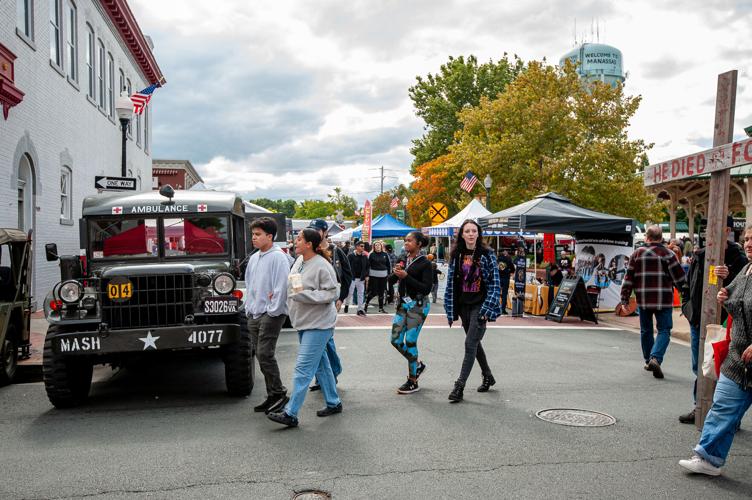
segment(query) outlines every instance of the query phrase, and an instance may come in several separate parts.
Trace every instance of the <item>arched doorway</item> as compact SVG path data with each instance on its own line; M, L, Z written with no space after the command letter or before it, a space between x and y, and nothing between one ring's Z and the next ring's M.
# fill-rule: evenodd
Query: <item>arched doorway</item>
M35 175L33 162L27 153L21 156L18 168L18 228L27 232L34 228L34 209L36 202L35 198L36 194L35 189Z

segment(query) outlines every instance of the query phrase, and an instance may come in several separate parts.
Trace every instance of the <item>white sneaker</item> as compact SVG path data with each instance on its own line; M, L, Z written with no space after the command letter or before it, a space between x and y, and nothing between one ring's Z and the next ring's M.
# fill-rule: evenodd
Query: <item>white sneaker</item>
M703 474L711 476L717 476L721 474L721 468L713 465L704 459L696 455L688 460L680 460L679 465L694 473Z

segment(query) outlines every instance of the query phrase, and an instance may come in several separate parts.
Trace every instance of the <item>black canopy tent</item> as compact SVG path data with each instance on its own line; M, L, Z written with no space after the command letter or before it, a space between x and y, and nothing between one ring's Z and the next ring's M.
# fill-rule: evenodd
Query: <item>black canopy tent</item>
M568 233L627 234L631 236L635 230L635 225L633 219L621 217L587 209L574 204L567 198L556 193L550 192L535 197L534 199L478 219L481 226L485 229L538 232L543 233Z

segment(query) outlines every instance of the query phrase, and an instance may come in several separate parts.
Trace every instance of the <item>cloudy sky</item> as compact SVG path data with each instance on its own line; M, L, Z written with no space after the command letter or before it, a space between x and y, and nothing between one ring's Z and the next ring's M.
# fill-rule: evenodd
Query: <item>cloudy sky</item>
M154 39L155 53L168 84L154 95L154 158L190 159L210 187L234 189L250 197L309 199L324 198L334 186L341 186L360 201L379 194L378 166L388 168L385 188L409 180L411 140L422 135L422 122L415 117L407 91L417 76L436 71L451 56L475 54L481 61L498 60L504 52L518 55L525 61L544 58L553 63L574 46L576 18L578 40L594 41L591 24L598 19L600 41L621 49L628 74L627 93L643 95L643 103L630 128L631 136L655 143L649 159L655 162L707 148L712 144L714 101L718 73L739 69L735 138L743 137L743 127L752 125L752 0L709 0L608 2L593 0L558 0L515 2L415 0L376 0L258 1L130 0L130 4L144 32Z

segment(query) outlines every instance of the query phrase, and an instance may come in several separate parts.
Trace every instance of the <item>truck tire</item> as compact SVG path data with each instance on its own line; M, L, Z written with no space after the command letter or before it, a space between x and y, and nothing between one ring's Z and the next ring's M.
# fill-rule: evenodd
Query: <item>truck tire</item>
M13 324L9 324L7 330L5 339L0 347L0 387L12 383L17 369L18 357L18 341L15 328Z
M93 370L93 365L87 359L61 357L52 350L52 338L58 333L62 332L62 328L51 325L48 330L44 345L43 356L43 378L48 398L56 408L70 408L82 404L88 397L91 385Z
M223 347L223 357L225 368L226 387L230 395L239 397L251 395L254 383L254 359L250 334L248 330L246 318L244 314L240 314L238 320L240 327L240 338L237 344L229 345Z

